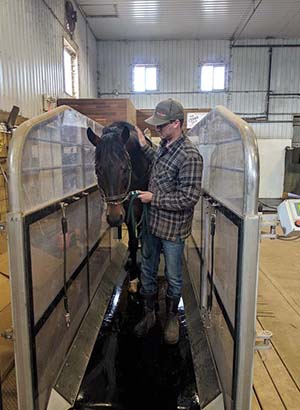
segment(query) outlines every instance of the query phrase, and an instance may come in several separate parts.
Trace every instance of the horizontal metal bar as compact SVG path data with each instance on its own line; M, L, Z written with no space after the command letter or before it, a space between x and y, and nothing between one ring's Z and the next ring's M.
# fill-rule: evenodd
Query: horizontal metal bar
M284 45L277 44L271 45L273 44L268 44L264 45L260 44L255 44L239 45L233 44L235 45L230 45L230 48L299 48L300 46L300 44L282 44Z
M98 189L97 185L95 185L83 190L77 191L68 196L62 198L44 207L30 211L24 216L26 224L31 224L61 209L60 202L66 202L70 204L77 201L79 195L80 199L84 196L84 192L90 194L97 191Z

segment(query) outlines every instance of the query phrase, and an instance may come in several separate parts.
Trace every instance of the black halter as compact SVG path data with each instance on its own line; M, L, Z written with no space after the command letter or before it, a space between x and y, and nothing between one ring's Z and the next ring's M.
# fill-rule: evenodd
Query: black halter
M131 183L132 175L132 168L130 158L128 153L126 151L128 161L129 175L127 187L125 191L123 193L115 195L109 196L105 196L105 202L110 205L119 205L123 203L128 199L130 195L130 191L129 191ZM98 187L101 189L105 194L105 192L101 186Z

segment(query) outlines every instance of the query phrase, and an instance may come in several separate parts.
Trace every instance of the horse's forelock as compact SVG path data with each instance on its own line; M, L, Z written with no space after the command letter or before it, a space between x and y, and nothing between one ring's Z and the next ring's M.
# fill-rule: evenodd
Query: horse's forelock
M120 142L119 135L119 130L115 127L108 127L103 129L101 139L101 143L97 145L96 150L96 164L101 164L99 163L114 161L123 157L126 151L124 145Z

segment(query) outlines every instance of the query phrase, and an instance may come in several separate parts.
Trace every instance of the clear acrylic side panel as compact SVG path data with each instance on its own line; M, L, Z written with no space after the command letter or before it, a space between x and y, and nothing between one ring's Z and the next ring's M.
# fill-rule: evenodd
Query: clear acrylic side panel
M189 132L189 136L199 150L203 158L203 189L225 205L233 209L239 214L243 214L244 182L244 156L242 140L238 130L232 125L226 122L214 111L214 115L208 115L201 121L202 127L198 124Z
M95 289L99 286L105 264L110 260L111 251L110 234L103 216L104 204L96 188L96 179L94 169L94 147L88 140L86 134L87 127L91 127L97 134L101 134L102 126L72 109L64 106L23 123L16 131L10 145L9 160L9 175L10 215L9 219L10 241L10 263L16 273L13 280L14 328L21 337L17 338L16 360L18 396L22 401L22 406L27 410L45 410L50 392L80 324L88 308ZM66 259L66 284L71 320L70 327L67 327L64 302L64 255ZM106 251L101 262L92 267L92 258L99 241ZM65 238L62 231L62 213L60 201L68 204L64 209L68 227Z
M245 237L246 220L257 220L258 185L259 177L259 162L256 138L250 126L224 107L218 107L207 115L189 131L188 135L197 147L203 158L203 187L204 191L200 241L201 246L200 287L200 305L208 323L208 336L223 390L226 410L238 408L249 410L251 393L253 352L255 329L256 280L258 260L258 236L254 228L251 238ZM195 218L192 233L194 238L198 238L199 220ZM213 301L211 315L209 309L211 289ZM215 235L211 224L215 218ZM196 265L194 261L188 265Z
M35 325L62 288L64 283L63 251L64 247L62 228L61 224L62 212L58 211L30 225L31 262L33 294L34 316ZM68 231L66 237L67 281L75 270L87 255L87 242L85 206L85 199L83 198L66 207L65 212L68 223Z
M37 397L36 408L39 410L44 410L48 401L51 389L55 381L63 359L67 352L79 326L83 316L88 306L88 294L87 271L86 266L74 280L68 290L69 306L71 321L70 327L66 328L65 316L65 312L63 300L61 300L43 326L35 337L37 378L38 382L37 389Z
M105 220L104 204L97 190L68 205L65 209L65 213L68 223L68 231L66 237L66 253L67 267L66 278L68 282L68 288L67 292L71 322L70 328L66 327L64 300L62 296L64 287L64 246L61 223L62 212L59 210L29 225L31 266L32 298L33 302L33 331L35 339L34 360L37 374L36 383L36 409L41 410L45 409L51 389L75 335L93 296L110 261L111 252L110 231ZM87 251L91 252L89 259ZM89 217L87 230L87 216Z
M213 207L205 198L197 204L197 208L193 222L192 237L186 241L186 254L188 270L199 307L206 307L207 296L210 292L210 279L212 271L214 272L214 289L211 313L205 321L208 337L218 373L227 410L233 409L233 397L232 393L234 377L235 349L235 309L238 260L238 244L239 228L229 219ZM213 250L212 248L211 225L211 216L214 212L216 216L216 229ZM212 263L212 251L214 255L214 267Z
M89 200L89 248L92 249L96 242L100 237L100 241L98 246L90 257L89 260L90 294L92 298L98 286L103 275L111 260L111 251L110 230L106 219L105 204L98 190L90 195ZM101 265L99 265L99 260L101 260Z
M222 309L214 294L213 296L212 309L211 314L210 325L207 330L215 361L218 373L222 387L223 395L226 407L226 410L231 410L233 399L232 394L233 370L235 347L235 343L227 325Z
M202 231L201 233L202 223L201 219L202 215L202 211L201 209L202 197L198 202L195 207L192 228L192 233L186 242L185 250L186 252L186 261L188 270L193 287L197 302L200 304L200 290L201 285L200 281L201 277L201 260L200 255L202 251L202 247L201 243L202 237Z
M210 272L214 271L214 288L210 326L208 330L209 337L211 341L211 345L215 359L223 389L224 398L226 403L226 409L231 409L233 399L232 392L232 387L234 371L234 362L235 336L231 333L235 333L236 297L238 262L238 253L239 245L238 241L239 235L239 228L231 221L220 212L216 211L216 227L214 247L214 267L211 266L211 259L208 264Z
M105 209L106 205L103 198L100 194L99 189L89 195L88 200L88 209L89 221L88 225L89 233L89 248L91 249L99 238L108 227L106 220Z
M185 247L185 258L186 256L187 267L192 285L194 290L194 292L198 305L200 304L200 285L201 287L200 278L201 266L201 262L197 247L195 243L191 237L187 239Z
M102 278L104 273L108 266L111 261L112 248L111 245L111 230L106 230L103 234L100 241L99 245L92 255L89 260L89 265L90 287L90 291L91 297L93 297ZM101 264L99 264L99 260L101 260Z
M86 131L89 126L100 134L103 127L74 110L64 107L60 107L52 112L28 121L18 128L13 138L9 154L11 183L9 188L10 194L11 211L19 211L28 212L33 209L41 207L45 204L70 195L96 183L96 179L94 171L94 147L88 140Z
M235 324L236 286L237 280L239 235L238 227L220 212L216 212L216 227L214 247L214 285L216 289L233 327Z
M209 113L189 131L188 136L198 148L203 158L204 167L203 172L203 187L206 192L226 206L241 216L249 212L256 212L256 208L258 191L258 170L259 166L257 145L254 133L247 123L223 107L219 107Z

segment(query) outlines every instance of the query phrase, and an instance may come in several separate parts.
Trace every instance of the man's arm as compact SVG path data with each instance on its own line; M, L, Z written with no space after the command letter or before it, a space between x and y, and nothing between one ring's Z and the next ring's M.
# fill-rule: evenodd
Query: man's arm
M152 162L155 154L155 149L148 144L146 139L142 131L136 126L135 125L135 129L137 133L138 139L140 145L142 150L146 156L148 160Z

